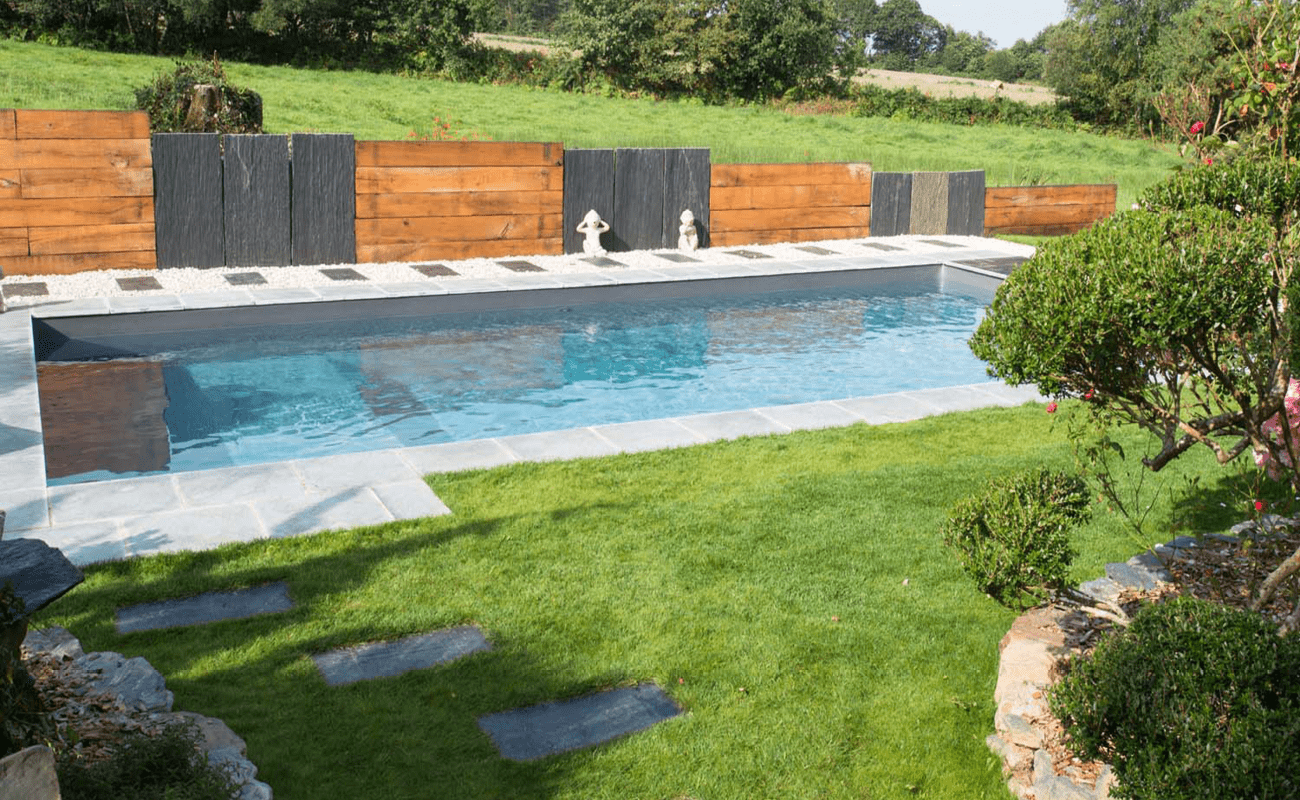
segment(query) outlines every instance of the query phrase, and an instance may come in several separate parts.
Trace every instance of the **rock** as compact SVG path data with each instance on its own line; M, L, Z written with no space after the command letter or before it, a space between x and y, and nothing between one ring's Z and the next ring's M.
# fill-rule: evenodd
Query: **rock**
M269 785L260 781L255 780L251 780L243 786L239 795L239 800L273 800L273 791Z
M38 630L29 630L22 645L30 652L37 652L49 654L60 660L76 659L83 656L84 652L77 638L64 628L53 626L49 628Z
M234 747L212 749L206 753L210 763L223 767L237 784L242 785L255 778L258 769Z
M1145 572L1157 582L1171 582L1175 579L1156 554L1148 551L1131 558L1126 562L1131 567Z
M54 753L47 746L31 746L0 760L0 800L60 800L60 792L56 774Z
M1123 588L1120 584L1109 578L1101 577L1079 585L1079 590L1083 593L1094 599L1101 601L1115 602L1118 598L1120 592Z
M1126 563L1113 562L1105 564L1105 570L1108 578L1125 588L1144 591L1155 589L1157 585L1156 579L1144 569L1138 568Z
M1008 774L1014 771L1031 756L1031 750L1009 743L1001 736L995 733L986 737L986 745L997 755L1001 758L1004 766L1004 774Z
M1043 742L1040 734L1025 718L1018 714L999 712L995 718L995 728L1002 734L1004 739L1010 744L1035 750L1042 747Z
M233 732L222 720L201 715L194 712L182 711L173 713L173 717L191 724L198 732L201 738L199 744L200 748L206 752L222 749L233 749L241 755L246 755L247 747L243 739Z
M50 546L40 539L26 538L16 540L0 541L0 585L12 579L17 596L23 600L26 614L30 616L70 590L84 580L83 573L67 559L59 549Z
M112 652L95 652L75 660L77 665L89 672L100 674L89 682L89 688L94 691L110 693L119 696L126 708L141 711L171 711L174 698L173 693L166 689L163 677L142 656L128 659L120 654Z

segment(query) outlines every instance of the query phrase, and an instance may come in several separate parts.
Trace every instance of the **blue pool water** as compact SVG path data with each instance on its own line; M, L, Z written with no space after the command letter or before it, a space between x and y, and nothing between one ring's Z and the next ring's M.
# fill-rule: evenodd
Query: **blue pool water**
M836 289L732 297L580 306L221 330L220 336L192 332L169 339L147 336L117 343L125 358L39 364L50 484L61 484L480 438L984 382L988 376L965 345L991 296L922 290ZM109 395L121 409L87 414Z

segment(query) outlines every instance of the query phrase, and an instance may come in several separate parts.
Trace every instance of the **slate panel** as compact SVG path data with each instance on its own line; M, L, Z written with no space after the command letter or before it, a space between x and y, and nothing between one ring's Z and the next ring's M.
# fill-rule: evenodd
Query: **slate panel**
M606 247L612 251L651 249L663 247L663 212L665 200L665 153L664 149L621 148L616 150L615 171L614 220L607 238L612 243Z
M311 656L327 685L338 686L374 679L397 676L413 670L424 669L449 662L470 654L491 649L481 629L475 626L465 626L407 637L396 641L370 643Z
M209 268L225 266L224 247L220 135L215 134L163 133L153 135L152 144L155 190L155 224L157 251L158 268L181 267Z
M283 266L290 264L290 171L288 138L282 135L246 134L225 136L223 164L225 262L230 266Z
M612 224L614 216L614 199L615 151L611 149L577 149L565 151L563 206L564 253L582 253L585 236L575 229L589 211L594 209L608 223ZM608 232L602 239L607 249L611 240Z
M946 233L947 229L949 173L943 172L913 172L909 233L916 235L933 235Z
M680 216L685 209L690 209L695 219L700 247L706 247L708 243L711 173L710 152L707 148L670 149L665 153L664 206L664 232L660 247L677 248L680 231Z
M946 234L955 235L984 236L985 172L981 170L949 173L948 186L948 205Z
M340 263L356 263L355 220L355 143L352 134L293 134L291 144L291 190L292 200L291 241L292 263L306 265Z
M115 628L118 634L141 631L197 625L232 619L242 619L265 614L280 613L294 607L285 582L277 582L238 590L209 592L190 597L164 600L140 604L118 609L115 615Z
M894 236L908 233L910 228L910 216L912 185L912 175L908 173L897 173L875 172L872 177L872 186L870 232L871 236Z

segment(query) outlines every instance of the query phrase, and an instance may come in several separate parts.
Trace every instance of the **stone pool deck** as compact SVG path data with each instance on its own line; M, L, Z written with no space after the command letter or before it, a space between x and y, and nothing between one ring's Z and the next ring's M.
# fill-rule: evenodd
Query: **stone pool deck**
M1024 257L1025 247L993 239L938 237L858 240L776 251L761 246L728 251L734 259L678 264L663 256L661 266L600 267L575 255L566 269L519 270L519 259L504 261L497 275L455 278L416 268L400 282L368 280L365 265L355 265L355 277L341 278L322 268L318 285L281 288L226 279L226 289L170 286L166 269L152 274L153 282L117 283L130 294L47 300L61 293L36 294L31 283L58 284L59 277L0 281L11 310L0 315L0 509L7 510L6 538L36 537L60 549L77 565L162 552L211 548L224 543L304 534L451 513L423 481L423 475L521 462L600 456L684 446L725 439L854 424L899 422L942 413L992 406L1013 406L1038 398L1036 390L991 383L608 425L462 442L284 461L271 464L48 487L32 335L32 319L474 293L712 280L937 264L999 279ZM225 273L247 274L246 270L211 270L216 281Z

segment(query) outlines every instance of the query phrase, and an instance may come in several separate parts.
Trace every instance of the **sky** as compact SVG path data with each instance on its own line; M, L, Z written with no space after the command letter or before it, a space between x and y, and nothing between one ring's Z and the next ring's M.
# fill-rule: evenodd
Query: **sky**
M1019 39L1031 39L1044 28L1067 18L1066 0L951 0L919 0L922 10L928 15L958 31L965 31L973 34L981 32L993 39L1000 50L1010 47Z

